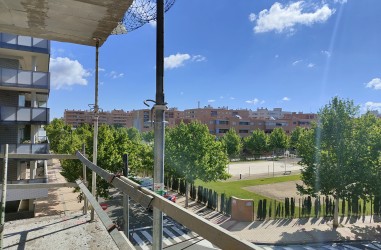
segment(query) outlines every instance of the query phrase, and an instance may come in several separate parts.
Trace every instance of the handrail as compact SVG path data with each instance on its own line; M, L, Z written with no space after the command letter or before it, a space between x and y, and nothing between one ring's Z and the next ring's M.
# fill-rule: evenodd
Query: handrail
M223 249L261 249L253 244L244 240L242 240L232 234L228 231L212 223L205 219L194 214L172 202L164 198L160 195L145 188L141 188L140 185L123 176L117 176L107 171L92 163L87 159L78 151L75 153L80 161L107 181L128 195L137 202L142 204L145 207L147 207L146 198L142 197L152 197L152 201L148 205L152 205L177 221L184 225L215 245ZM137 201L134 197L138 197Z

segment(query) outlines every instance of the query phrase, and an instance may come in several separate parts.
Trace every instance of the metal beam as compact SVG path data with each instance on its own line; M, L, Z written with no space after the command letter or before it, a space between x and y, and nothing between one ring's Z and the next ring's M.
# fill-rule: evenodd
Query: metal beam
M94 164L87 159L78 151L77 151L76 155L80 161L88 167L94 172L101 176L104 179L110 183L121 191L127 194L134 200L139 203L144 207L148 208L151 204L153 197L150 195L145 193L144 194L145 190L141 188L139 184L137 184L130 180L122 176L118 177L99 167Z
M109 217L99 204L97 200L95 198L90 192L85 185L81 180L76 180L76 183L91 204L97 214L99 218L110 234L119 249L135 249L135 248L129 240L125 237L123 233L119 232L117 226Z
M188 228L194 231L202 237L219 247L223 249L262 249L249 242L242 240L228 231L191 212L164 198L160 195L145 188L141 188L139 184L135 183L124 176L113 178L112 184L121 191L130 195L131 198L142 205L146 207L148 203L142 203L139 201L139 197L150 197L151 200L149 205L154 207L171 217ZM78 156L79 160L106 180L108 181L115 175L111 174L95 165L81 155L81 153L77 151L76 155ZM138 190L139 196L136 198L133 197ZM144 202L146 200L140 199Z

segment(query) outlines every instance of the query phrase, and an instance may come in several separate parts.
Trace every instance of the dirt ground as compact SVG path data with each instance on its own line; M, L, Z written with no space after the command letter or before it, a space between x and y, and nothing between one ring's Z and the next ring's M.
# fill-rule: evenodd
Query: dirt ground
M300 181L290 181L288 182L284 182L272 184L260 185L248 187L243 188L245 189L245 190L259 194L267 197L281 201L284 201L285 196L286 197L295 197L299 196L297 193L296 184L301 184L304 182Z

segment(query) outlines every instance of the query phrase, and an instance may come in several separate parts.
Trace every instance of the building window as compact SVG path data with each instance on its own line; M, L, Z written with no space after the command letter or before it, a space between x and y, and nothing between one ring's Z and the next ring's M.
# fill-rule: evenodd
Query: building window
M217 129L217 132L220 133L226 133L230 130L226 129Z
M241 134L245 134L249 133L249 130L239 130L240 135Z
M239 125L246 125L244 126L250 125L250 122L242 121L241 122L240 120Z
M212 117L216 117L218 115L217 111L211 111L211 115Z

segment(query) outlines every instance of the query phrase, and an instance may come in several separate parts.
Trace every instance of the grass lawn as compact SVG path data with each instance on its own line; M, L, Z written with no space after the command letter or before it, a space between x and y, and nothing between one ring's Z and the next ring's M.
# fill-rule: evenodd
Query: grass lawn
M243 189L244 187L260 185L276 183L282 182L295 181L300 180L300 175L290 175L288 176L275 177L258 179L248 180L242 180L230 182L220 182L222 181L214 182L210 182L206 183L201 181L196 181L195 184L197 186L203 186L204 188L208 188L213 190L220 194L224 193L228 196L234 196L238 198L249 199L253 199L256 205L259 199L266 199L271 200L271 199Z

